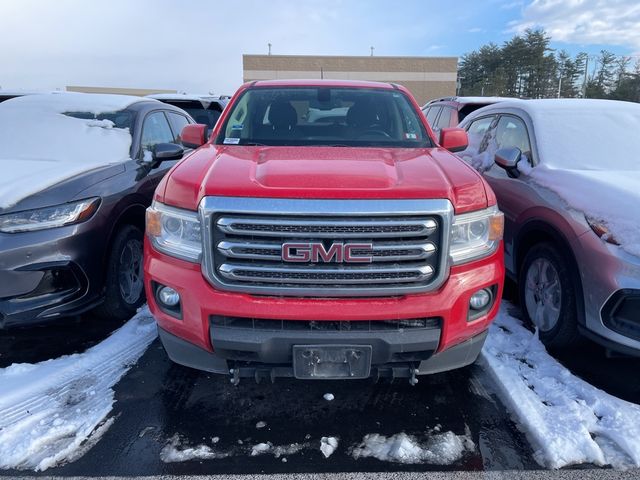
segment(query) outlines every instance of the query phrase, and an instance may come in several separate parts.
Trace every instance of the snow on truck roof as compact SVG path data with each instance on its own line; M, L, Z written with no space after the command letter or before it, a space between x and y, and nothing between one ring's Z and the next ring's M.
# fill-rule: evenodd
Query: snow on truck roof
M109 165L129 160L132 138L128 128L116 128L115 122L99 116L121 111L139 101L148 100L137 97L117 95L99 95L79 93L61 93L23 96L0 103L0 167L3 173L0 177L0 208L8 208L24 198L77 175ZM67 113L83 113L95 118L75 118Z

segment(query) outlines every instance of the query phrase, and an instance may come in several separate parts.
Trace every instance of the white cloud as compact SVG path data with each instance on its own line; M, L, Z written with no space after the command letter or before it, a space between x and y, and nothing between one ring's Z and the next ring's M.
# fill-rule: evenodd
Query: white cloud
M485 29L478 27L473 27L468 30L469 33L482 33L486 31Z
M521 19L511 23L512 31L520 32L527 28L542 27L556 41L578 44L595 44L614 45L626 47L636 50L640 50L640 3L636 0L535 0L523 10Z
M512 1L501 5L500 8L503 10L509 10L523 7L524 5L524 0L515 0L517 1Z

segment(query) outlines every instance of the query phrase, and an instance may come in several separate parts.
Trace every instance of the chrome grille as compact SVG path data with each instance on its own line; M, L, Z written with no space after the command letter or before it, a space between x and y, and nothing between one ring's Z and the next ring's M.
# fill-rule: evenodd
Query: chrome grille
M428 291L438 287L447 275L448 235L452 212L450 204L447 200L387 200L286 200L206 197L200 210L205 227L204 272L211 283L219 288L257 294L321 297L334 296L376 296ZM360 244L352 250L353 255L370 257L371 262L342 262L333 257L328 261L287 262L283 260L282 251L284 243L320 244L327 250L335 243L345 244L354 243Z

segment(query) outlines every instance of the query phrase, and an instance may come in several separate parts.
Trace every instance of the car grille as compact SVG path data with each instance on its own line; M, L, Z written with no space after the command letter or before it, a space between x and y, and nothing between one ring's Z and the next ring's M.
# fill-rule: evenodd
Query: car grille
M210 212L207 217L205 247L210 249L208 253L208 277L217 287L250 293L320 297L335 296L365 296L398 295L415 291L427 291L438 286L442 279L446 257L442 242L449 227L444 215L427 212L421 215L363 214L315 214L295 215L283 213L261 212L258 208L256 213L216 211ZM334 256L327 260L284 261L282 251L284 244L320 245L327 253L334 244L345 245L354 244L351 254L356 257L370 257L366 262L344 262Z

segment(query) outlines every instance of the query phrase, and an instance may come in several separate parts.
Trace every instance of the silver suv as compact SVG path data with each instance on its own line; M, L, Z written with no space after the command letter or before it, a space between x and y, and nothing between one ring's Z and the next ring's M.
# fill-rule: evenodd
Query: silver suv
M637 157L640 143L640 104L600 100L514 100L495 104L473 112L460 124L469 134L469 148L458 155L482 172L497 196L499 205L505 216L505 261L508 275L517 281L524 316L537 326L542 341L551 349L575 345L581 333L610 349L640 356L640 163Z

